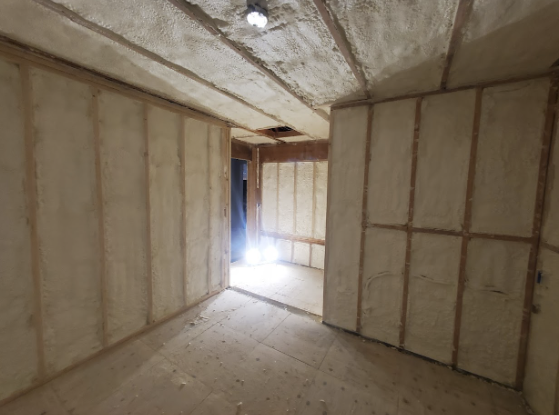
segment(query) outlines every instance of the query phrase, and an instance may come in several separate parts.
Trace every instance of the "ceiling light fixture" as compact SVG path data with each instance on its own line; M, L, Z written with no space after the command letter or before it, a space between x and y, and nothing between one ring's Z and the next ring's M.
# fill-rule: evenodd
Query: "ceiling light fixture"
M268 15L267 10L263 8L256 4L248 6L248 10L247 21L253 26L260 28L264 28L268 21Z

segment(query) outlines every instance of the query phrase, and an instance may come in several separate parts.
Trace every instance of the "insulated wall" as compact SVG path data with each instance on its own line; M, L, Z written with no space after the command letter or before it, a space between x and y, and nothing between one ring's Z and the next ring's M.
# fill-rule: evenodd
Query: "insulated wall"
M542 198L537 186L544 172L541 163L546 145L544 130L548 112L549 78L393 101L373 105L334 110L331 147L326 270L325 321L502 383L521 387L528 323L527 312L531 303L529 287L534 277L532 261L538 229L534 228L537 203Z
M306 162L262 163L261 246L270 243L275 244L281 260L301 265L324 269L324 248L326 213L326 202L328 161Z
M228 233L227 229L228 127L193 119L188 112L128 95L118 90L45 68L20 58L0 58L0 198L0 401L46 379L108 347L139 332L145 326L169 317L226 285Z
M559 414L559 326L557 319L559 315L559 118L556 112L556 118L547 179L547 184L537 268L539 274L535 286L533 306L531 310L531 320L526 372L526 378L524 382L525 395L528 402L537 415Z

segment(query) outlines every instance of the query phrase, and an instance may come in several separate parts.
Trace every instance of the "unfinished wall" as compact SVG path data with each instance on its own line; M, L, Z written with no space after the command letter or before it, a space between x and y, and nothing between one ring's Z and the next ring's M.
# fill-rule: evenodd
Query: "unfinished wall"
M325 321L505 384L518 387L524 350L521 338L526 335L526 285L533 241L533 228L547 100L550 87L549 78L524 82L375 104L369 117L365 106L334 110L329 194ZM363 155L367 144L370 154Z
M526 378L524 382L525 396L531 407L537 415L551 414L555 415L559 414L559 326L556 321L559 314L559 119L555 113L556 119L554 136L551 148L551 155L548 169L547 184L537 268L540 277L536 280L533 305L531 311L531 319L526 371Z
M278 250L280 260L311 267L324 269L324 248L326 213L327 176L328 161L320 162L297 162L273 163L267 162L262 164L262 185L261 230L261 245L274 244Z
M227 230L228 131L225 126L194 120L179 111L131 98L122 93L20 60L0 59L0 121L3 133L0 145L0 214L0 330L0 401L85 359L108 346L133 335L145 326L170 316L222 287L227 276Z

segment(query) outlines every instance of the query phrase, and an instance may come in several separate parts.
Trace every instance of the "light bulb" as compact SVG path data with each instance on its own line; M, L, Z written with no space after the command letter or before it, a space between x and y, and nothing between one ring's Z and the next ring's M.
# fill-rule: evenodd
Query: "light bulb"
M264 28L268 21L267 14L266 10L257 5L250 5L249 8L249 12L247 16L247 21L253 26L260 28Z

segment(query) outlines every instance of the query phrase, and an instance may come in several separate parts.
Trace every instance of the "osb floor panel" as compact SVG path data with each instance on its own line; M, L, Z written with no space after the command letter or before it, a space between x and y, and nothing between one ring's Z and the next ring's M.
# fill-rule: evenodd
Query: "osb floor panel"
M323 270L282 262L252 266L247 265L242 261L231 264L230 277L231 285L250 292L317 315L322 315L324 274Z
M418 415L428 414L465 415L515 415L526 414L519 395L496 385L454 372L447 368L328 327L304 313L295 314L278 307L228 289L191 310L132 341L94 359L0 409L0 415L119 415L123 414L262 415L284 414L319 415L329 414Z

